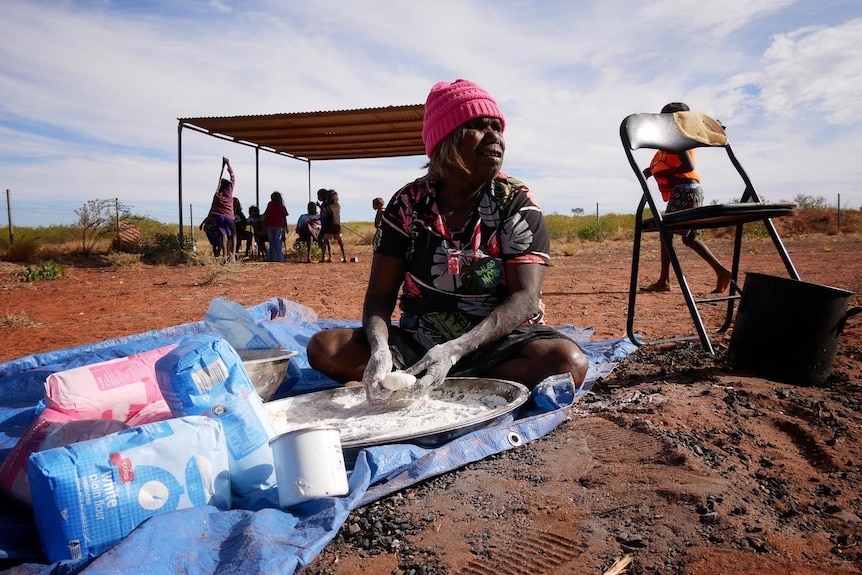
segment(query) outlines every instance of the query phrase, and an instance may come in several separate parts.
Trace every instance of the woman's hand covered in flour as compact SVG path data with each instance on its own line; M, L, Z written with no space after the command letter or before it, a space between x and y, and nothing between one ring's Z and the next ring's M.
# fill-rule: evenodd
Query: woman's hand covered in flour
M380 405L386 403L392 394L391 390L386 389L381 385L386 376L392 371L392 357L389 348L383 348L371 354L365 369L362 382L365 390L368 403L375 405Z
M452 366L460 360L463 355L459 345L453 340L433 347L427 351L425 356L404 372L416 375L425 372L417 381L415 389L425 392L437 386L443 382Z

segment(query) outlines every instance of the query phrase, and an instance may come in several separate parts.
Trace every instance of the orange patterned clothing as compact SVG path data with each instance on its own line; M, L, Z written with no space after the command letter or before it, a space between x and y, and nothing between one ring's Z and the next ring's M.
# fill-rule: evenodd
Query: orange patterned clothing
M669 201L674 187L680 184L696 182L700 183L700 176L693 170L687 173L675 174L668 177L663 177L656 173L680 166L682 162L679 155L659 150L654 156L650 164L650 171L654 176L664 201ZM694 150L688 150L693 164L695 160L695 154Z

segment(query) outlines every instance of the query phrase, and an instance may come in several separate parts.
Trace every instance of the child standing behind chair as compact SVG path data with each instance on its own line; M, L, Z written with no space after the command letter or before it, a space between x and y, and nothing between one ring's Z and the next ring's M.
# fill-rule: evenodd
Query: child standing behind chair
M664 200L668 203L666 213L703 206L703 193L700 183L700 178L694 167L695 156L694 149L675 154L659 150L654 156L649 167L644 169L643 174L645 178L654 177ZM709 264L716 273L716 286L712 293L722 293L729 287L731 272L723 266L699 237L700 230L693 229L682 232L682 243L690 248ZM646 292L671 292L669 273L670 259L662 243L661 248L661 267L659 279L654 283L640 289ZM673 101L662 108L661 113L666 114L690 110L687 104Z

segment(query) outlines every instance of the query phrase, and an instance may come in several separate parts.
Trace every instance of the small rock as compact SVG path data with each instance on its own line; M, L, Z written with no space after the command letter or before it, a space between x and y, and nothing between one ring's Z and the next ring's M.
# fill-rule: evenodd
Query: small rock
M840 510L829 514L828 516L834 518L844 521L846 523L850 523L854 524L862 521L858 516L853 513L844 510Z
M646 543L643 536L639 534L628 534L622 542L626 546L634 548L642 548L646 547Z
M837 543L840 545L845 547L855 545L856 541L856 537L852 534L842 534L837 537Z
M700 522L707 525L717 524L719 520L719 516L718 512L712 511L702 514L700 517Z
M760 553L768 552L768 548L764 540L758 537L748 536L747 541L752 549Z

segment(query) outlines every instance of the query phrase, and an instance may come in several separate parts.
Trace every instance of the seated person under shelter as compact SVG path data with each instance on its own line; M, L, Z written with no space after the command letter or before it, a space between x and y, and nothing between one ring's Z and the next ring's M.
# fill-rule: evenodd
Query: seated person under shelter
M311 263L311 256L312 242L318 244L322 253L323 249L321 235L321 226L320 217L317 213L317 204L314 202L308 202L307 207L307 212L299 217L295 228L298 240L296 240L306 248L306 256L305 263Z
M459 80L433 85L426 102L422 134L429 160L427 173L399 190L389 202L375 236L371 273L364 299L362 325L359 329L338 328L319 331L310 339L307 350L310 366L341 383L361 380L370 403L385 403L393 392L380 385L393 368L419 377L411 392L426 392L450 375L489 377L518 381L531 388L549 376L569 373L577 385L586 377L588 361L576 342L544 324L541 291L550 254L550 236L542 214L526 184L501 172L505 147L505 117L490 94L469 80ZM398 327L391 322L400 291L401 316Z
M245 252L244 257L249 258L251 255L251 250L254 236L253 231L249 228L251 225L248 219L243 212L240 200L235 195L233 199L234 207L234 214L236 241L235 242L235 251L238 256L241 252L242 242L245 241Z
M266 259L267 255L267 235L265 230L263 217L260 213L258 206L252 204L249 208L248 224L251 226L255 245L256 245L256 256L260 259Z

